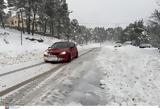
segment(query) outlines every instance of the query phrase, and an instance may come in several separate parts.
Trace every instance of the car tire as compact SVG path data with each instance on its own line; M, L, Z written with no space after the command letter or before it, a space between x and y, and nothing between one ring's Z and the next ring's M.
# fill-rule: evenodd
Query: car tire
M71 62L71 55L68 56L68 61L66 62Z
M44 60L45 63L48 63L50 61Z
M77 51L75 59L76 58L78 58L78 53Z

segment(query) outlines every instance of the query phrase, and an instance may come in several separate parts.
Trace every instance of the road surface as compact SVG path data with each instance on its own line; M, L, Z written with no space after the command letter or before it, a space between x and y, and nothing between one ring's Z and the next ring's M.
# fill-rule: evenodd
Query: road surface
M80 103L83 105L94 105L103 104L104 99L103 101L105 95L102 90L103 90L100 86L100 82L99 82L102 77L102 73L100 73L96 67L96 61L95 59L98 53L101 49L100 47L98 48L91 49L86 52L82 53L80 57L77 59L68 64L58 64L60 67L55 70L52 70L52 73L43 76L25 85L19 89L15 91L12 91L11 94L5 95L3 97L3 103L6 103L10 105L68 105L74 103Z
M60 106L73 105L95 106L100 105L116 105L120 106L122 105L126 106L145 105L160 105L160 79L159 81L160 73L160 55L156 48L145 49L141 49L137 47L131 46L123 46L115 49L113 45L107 45L103 47L99 47L83 52L81 56L70 63L66 64L49 64L45 67L61 66L56 69L51 70L46 74L35 79L24 85L18 89L13 91L10 93L3 96L3 103L7 103L10 105L36 105L45 106L62 105Z

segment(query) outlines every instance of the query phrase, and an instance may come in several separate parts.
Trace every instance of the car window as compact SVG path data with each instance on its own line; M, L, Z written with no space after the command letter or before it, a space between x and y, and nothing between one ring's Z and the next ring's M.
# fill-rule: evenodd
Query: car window
M70 43L70 47L75 47L75 44L74 43Z
M60 43L56 43L51 46L51 48L69 48L70 47L69 43L61 42Z

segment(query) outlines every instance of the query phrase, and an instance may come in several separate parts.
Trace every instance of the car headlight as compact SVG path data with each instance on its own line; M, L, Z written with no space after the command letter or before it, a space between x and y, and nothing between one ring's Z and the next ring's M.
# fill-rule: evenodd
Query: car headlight
M60 53L61 55L65 55L67 53L65 51Z
M44 55L48 55L48 51L46 51L45 50Z

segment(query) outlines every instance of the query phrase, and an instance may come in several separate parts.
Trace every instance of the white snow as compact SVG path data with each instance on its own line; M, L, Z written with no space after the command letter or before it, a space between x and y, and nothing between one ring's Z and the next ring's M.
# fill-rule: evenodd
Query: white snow
M109 97L108 98L108 103L105 105L156 105L160 105L160 55L157 49L155 48L145 49L141 49L137 47L129 46L124 46L120 48L115 48L112 46L108 46L103 47L97 58L97 64L100 70L104 72L104 77L101 81L103 85L105 82L105 91Z
M53 68L57 66L53 66L52 64L46 64L44 65L40 65L36 67L21 71L5 76L2 76L0 79L0 91L2 91L8 88L20 83L36 76L43 73L48 71Z
M34 36L30 35L26 34L28 33L23 34L23 42L21 47L21 36L20 31L15 30L6 28L7 29L4 29L0 28L0 69L5 67L5 69L9 66L15 65L16 64L20 64L16 66L18 66L27 62L41 60L43 59L43 52L50 46L55 42L59 41L61 40L52 37L48 37L35 34ZM82 46L78 45L78 49L80 50L85 49L92 48L97 46L97 44L89 44L88 46L84 45ZM42 43L37 42L39 41L34 41L26 40L27 37L39 39L43 39L45 41ZM8 43L4 42L7 41Z
M21 47L21 37L20 32L16 30L6 29L5 30L0 28L0 68L1 68L7 65L17 64L33 60L38 60L36 59L42 58L44 50L48 48L48 46L49 46L55 42L60 40L57 40L59 39L48 37L46 37L38 35L34 35L34 36L26 34L23 34L23 42ZM36 41L31 41L24 39L27 37L33 37L39 39L43 39L44 41L44 43L40 43ZM8 43L4 42L7 41ZM8 34L5 34L6 33Z
M68 107L66 108L72 109L76 109L74 108L79 109L128 109L128 108L128 106L119 107L117 106L118 107L114 106L108 106L110 107L102 106L81 106L76 103L73 102L71 106L67 106ZM54 109L52 108L61 109L65 109L66 107L66 106L54 106L55 107L51 106L20 106L19 109ZM145 109L143 108L148 109L156 109L159 107L153 106L149 106L143 107L145 106L141 106L133 107L135 106L130 106L129 108L132 109ZM11 109L13 109L11 108L15 106L10 106Z
M98 66L98 70L104 73L103 79L99 80L101 90L103 90L107 97L107 101L106 105L112 105L117 106L121 105L125 106L132 105L130 106L137 105L151 105L155 106L156 105L160 105L160 54L156 48L141 49L137 47L131 46L123 46L118 48L114 48L113 44L109 43L108 45L101 45L102 48L100 49L98 54L94 61L93 66ZM20 32L15 30L5 29L5 30L0 28L0 74L6 73L6 72L33 65L38 63L43 62L43 52L51 45L55 42L60 40L54 38L37 35L32 36L27 34L27 33L23 35L23 46L21 46L20 41ZM6 77L6 76L0 78L0 91L5 90L5 89L28 79L45 72L57 65L45 64L39 66L22 71L16 72L15 74L11 74ZM101 46L98 44L91 44L87 45L82 46L78 45L78 49L81 54L90 49L96 47ZM41 43L35 41L31 41L24 39L27 37L41 38L45 41ZM85 93L85 97L89 101L95 102L95 97L91 96L90 93ZM71 72L76 72L85 68L89 71L90 66L88 69L86 63L85 66L81 65L81 67L74 70ZM67 79L64 81L64 85L69 86L75 83ZM81 103L71 100L68 105L82 105ZM88 72L89 76L86 74L85 78L95 81L91 78L93 74ZM72 73L74 74L70 75L78 78L80 75ZM84 91L80 90L79 95ZM94 74L99 73L99 72L94 71ZM10 34L3 35L5 32ZM81 82L82 87L84 82ZM41 85L48 80L41 83ZM87 86L86 82L84 86ZM78 96L76 92L74 94Z
M4 106L0 106L0 109L5 109L5 107Z
M60 40L54 38L37 35L31 36L32 35L27 35L27 33L23 35L23 46L20 45L20 32L15 30L8 29L4 29L6 30L0 28L0 74L2 74L25 67L31 66L39 63L44 62L43 57L43 52L50 46L55 42ZM10 87L29 79L34 77L47 71L57 66L57 65L48 64L44 64L44 65L35 66L35 67L27 69L22 71L18 71L15 73L5 76L0 77L0 91L2 91ZM81 54L85 52L89 49L95 47L97 47L98 44L91 44L89 45L84 45L82 46L78 45L79 54ZM40 38L44 40L43 44L36 41L30 41L25 39L26 37L29 37ZM4 39L7 40L8 43L6 43L5 44Z

